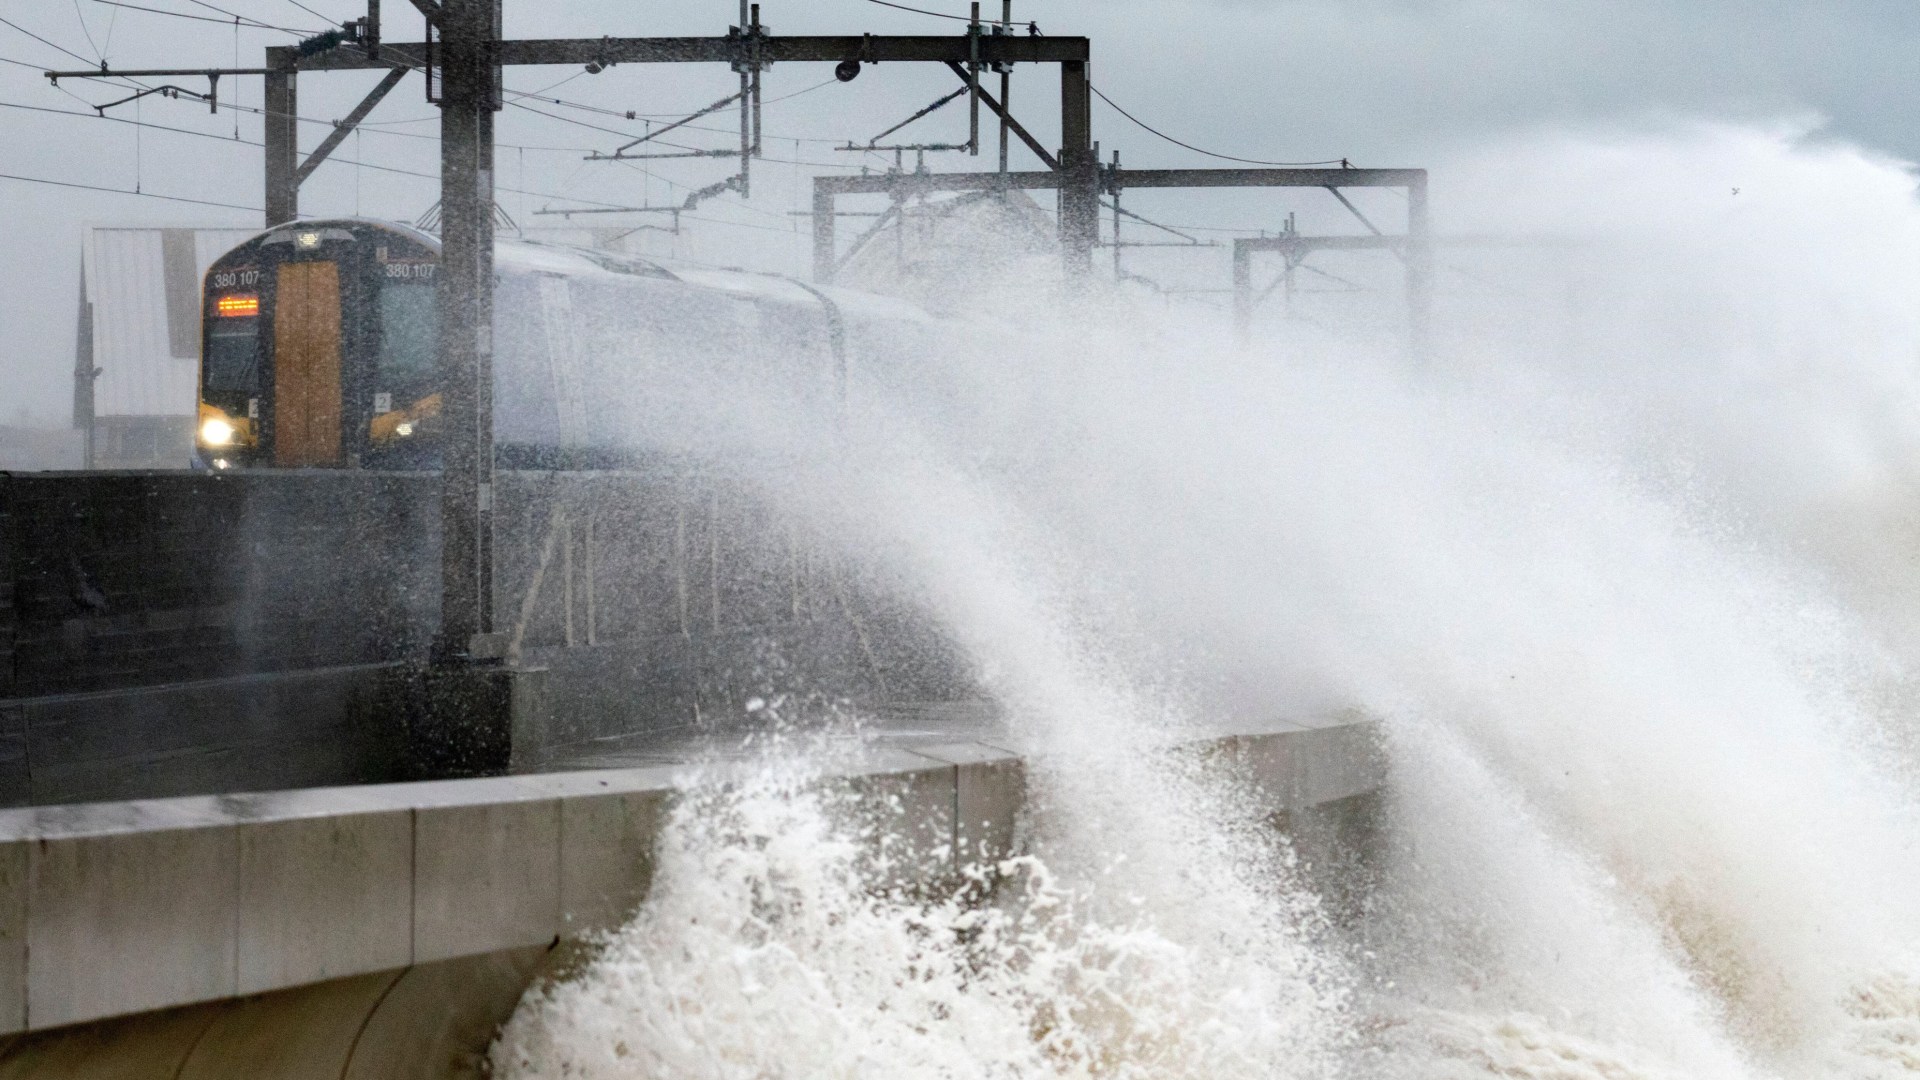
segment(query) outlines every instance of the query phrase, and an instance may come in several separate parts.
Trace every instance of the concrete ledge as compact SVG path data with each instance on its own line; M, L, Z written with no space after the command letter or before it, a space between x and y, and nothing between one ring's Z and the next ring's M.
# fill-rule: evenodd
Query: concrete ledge
M645 896L652 876L653 843L682 772L671 766L0 811L0 1034L35 1031L326 983L353 998L361 977L531 949L617 926ZM1025 767L1019 756L978 742L925 743L864 750L835 775L885 839L875 858L897 882L937 880L967 863L1007 853L1025 800ZM1295 811L1375 790L1384 777L1368 724L1317 728L1282 726L1212 739L1194 748L1240 769L1276 813Z

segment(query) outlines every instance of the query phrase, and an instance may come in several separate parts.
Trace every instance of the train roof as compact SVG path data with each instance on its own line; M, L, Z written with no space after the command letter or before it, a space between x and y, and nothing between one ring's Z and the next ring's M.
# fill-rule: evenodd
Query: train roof
M786 275L733 268L703 267L614 251L517 238L496 238L495 269L525 273L551 273L572 276L654 277L749 298L799 306L813 306L823 295L849 316L893 321L932 322L941 321L920 306L904 300L845 288L804 284ZM304 218L263 231L254 240L280 231L342 225L376 228L398 234L438 253L441 238L409 224L363 217Z

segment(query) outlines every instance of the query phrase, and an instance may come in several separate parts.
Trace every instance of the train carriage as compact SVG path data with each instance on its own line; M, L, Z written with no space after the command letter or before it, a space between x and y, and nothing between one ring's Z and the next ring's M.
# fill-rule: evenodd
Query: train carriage
M943 339L935 320L903 302L748 272L675 267L639 257L521 240L502 240L496 245L492 406L496 452L505 467L566 468L623 467L652 456L686 452L777 423L799 428L827 423L846 409L850 380L884 378L883 370ZM305 220L267 230L215 261L205 278L203 355L197 445L202 463L213 468L432 468L439 460L442 400L436 372L438 239L414 228L364 219Z

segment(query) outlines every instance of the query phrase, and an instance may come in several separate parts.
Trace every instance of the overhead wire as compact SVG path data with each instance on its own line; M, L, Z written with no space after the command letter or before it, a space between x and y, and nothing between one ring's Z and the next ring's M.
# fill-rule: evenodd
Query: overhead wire
M187 1L227 17L219 19L125 2L121 0L92 0L117 9L122 8L171 17L228 25L280 32L301 36L308 32L246 17L202 0ZM4 106L61 115L110 120L140 129L150 129L215 139L225 142L261 147L260 142L230 136L122 118L6 102L0 102ZM626 136L630 133L561 116L530 107L516 101L508 103L522 110L549 119L611 134ZM336 156L330 160L383 172L425 179L438 179L438 175ZM57 44L1 16L0 22L82 63L94 63L78 53ZM561 194L504 187L500 190L597 206L613 207L621 204L605 203ZM635 117L641 114L602 108L562 99L540 99L560 106L625 118ZM792 159L762 158L770 162L817 168L856 169L861 167L842 162L826 162L810 161L796 157ZM592 153L594 148L520 145L509 143L499 143L502 148L553 152ZM420 133L379 130L383 123L372 124L375 134L437 141L438 136ZM839 80L829 79L773 99L774 102L786 100L819 90ZM243 106L230 102L219 102L216 107L263 116L268 115L268 109ZM575 75L535 92L508 91L518 97L535 97L579 76ZM297 122L333 127L335 122L297 115L292 118ZM834 144L840 140L820 138L792 137L795 141ZM80 103L93 107L92 103L64 87L59 88ZM662 182L681 190L690 190L689 186L661 177ZM741 203L743 209L773 217L778 215ZM434 118L424 117L409 120L385 122L389 124L415 123ZM695 129L727 134L733 133L725 129L688 126ZM114 85L123 85L112 78L92 76L94 80ZM41 66L4 58L0 58L22 67L37 68ZM145 194L141 192L125 192L121 189L104 188L100 190L118 193ZM297 7L317 16L317 12L296 2ZM146 84L133 80L127 80L137 87L146 88ZM696 220L718 221L714 219L692 218ZM408 62L409 68L420 65Z
M1102 198L1100 202L1101 206L1112 210L1117 214L1127 217L1154 228L1182 238L1191 242L1196 246L1207 246L1212 242L1202 242L1174 227L1162 224L1121 206L1117 202Z
M502 142L497 145L508 149L586 154L594 152L594 147L572 146L525 145ZM106 119L121 123L134 123L119 117L1 102L15 108L31 109L91 119ZM218 109L263 116L271 115L265 108L246 106L224 100L217 103ZM421 133L375 130L374 134L438 142L438 136ZM146 127L236 141L227 136L181 128L173 128L148 122ZM297 122L331 128L335 126L333 121L312 117L295 115L293 119ZM0 62L36 70L45 70L43 65L0 56ZM61 86L61 90L76 100L91 107L92 103ZM250 141L249 145L263 145Z
M517 101L506 103L514 107L546 118L600 132L629 137L632 133L542 111ZM824 162L802 161L798 163L823 168L858 168L858 166L837 162ZM684 150L693 150L698 148L659 139L659 145ZM755 160L764 160L779 163L794 163L789 160L757 156ZM388 134L413 134L393 132ZM784 136L769 136L781 138L791 138ZM434 136L414 136L428 138Z
M1369 287L1340 276L1327 272L1304 262L1297 264L1297 268L1350 287L1342 291L1372 291Z
M583 71L540 90L523 92L509 88L507 92L523 100L533 98L545 103L629 119L655 119L682 116L686 113L644 113L610 109L557 99L542 97L545 93L560 85L586 75ZM438 115L383 121L362 121L365 126L397 126L421 123L438 122ZM807 88L763 101L764 106L794 98L836 83L837 79L831 78ZM767 137L824 144L836 144L841 141L836 139L771 135ZM734 130L700 125L688 124L683 129L732 135Z
M307 13L331 25L333 20L329 17L307 6L299 0L287 0L287 2Z
M104 54L92 37L90 30L81 11L78 0L73 0L73 7L83 33L103 67L106 63Z
M1347 158L1320 161L1290 162L1259 160L1222 154L1201 148L1173 137L1152 127L1131 114L1096 87L1089 83L1088 88L1098 97L1122 116L1144 130L1168 142L1208 157L1248 164L1283 167L1337 166L1350 167Z
M92 64L96 62L51 41L1 16L0 24L3 24L72 58L86 64Z
M110 51L115 29L117 26L118 8L110 13L110 19L107 31L105 44L101 50L104 60L104 55Z
M256 147L262 147L262 142L174 126L19 103L0 101L0 107L27 110L86 119L102 119L164 132L188 135ZM1251 227L1212 226L1185 224L1171 226L1141 218L1143 222L1160 229L1244 235L1259 231ZM336 158L341 164L352 164L377 171L424 179L437 179L437 175L356 159ZM592 153L593 147L519 144L501 142L502 148L540 152ZM861 166L843 163L766 157L769 162L819 168L857 169ZM627 133L558 116L515 103L516 107L543 117L614 134ZM621 204L600 202L557 193L501 188L518 193L611 207ZM437 141L437 136L418 133L375 130L374 134ZM220 108L266 116L267 109L220 102ZM313 117L295 116L297 122L333 127L333 122ZM41 65L0 56L0 62L37 70ZM680 184L665 177L656 177L673 189L688 190L690 185ZM1134 212L1122 209L1128 217L1137 217Z
M798 91L784 95L764 100L763 105L776 103L801 96L822 88L841 82L836 76ZM821 140L805 140L809 141L823 141ZM803 141L796 138L795 141Z
M79 54L35 33L1 16L0 23L85 64L94 63ZM94 81L104 82L109 85L135 89L148 90L152 89L151 85L136 79L117 79L89 76ZM86 100L66 87L55 84L57 89L71 97L91 106ZM8 62L45 71L45 65L29 64L14 60Z
M236 34L242 26L303 36L310 32L269 23L243 16L202 0L187 0L197 6L226 15L227 19L216 19L115 0L93 0L116 9L112 26L117 24L117 9L123 8L183 19L234 25ZM1137 126L1160 139L1205 156L1247 164L1285 167L1337 165L1351 167L1345 159L1308 162L1278 162L1222 154L1187 143L1151 126L1129 112L1098 88L1090 85L1089 89L1110 107ZM0 172L0 179L106 193L131 195L168 201L233 209L254 212L260 208L234 203L146 192L137 187L133 190ZM237 128L234 137L146 122L7 102L0 102L0 106L85 118L105 118L141 129L151 129L259 147L262 143L239 138ZM514 97L535 99L561 107L627 119L681 114L646 114L606 108L541 96L586 74L580 72L535 91L509 91ZM501 191L558 200L588 207L618 208L621 204L519 187L501 186ZM362 155L354 160L336 156L330 160L376 171L425 180L439 180L438 174L367 162ZM688 214L685 219L714 225L786 233L795 227L788 223L780 227ZM509 104L538 116L597 131L625 136L632 134L534 109L516 101ZM1 16L0 23L82 63L89 63L87 58ZM377 130L381 127L424 122L437 118L429 116L404 120L376 122L362 126L375 128L374 133L437 141L437 136L408 132ZM968 18L892 3L887 0L869 0L874 3L914 13L966 22ZM569 153L592 152L590 148L526 145L501 143L502 148ZM812 162L797 157L792 160L769 158L763 160L817 168L859 168L840 162ZM830 79L769 100L769 104L814 92L838 81ZM105 66L105 55L93 38L75 0L76 14L89 43L95 49L100 65ZM1223 233L1246 233L1253 230L1215 226L1179 226L1187 230ZM1130 211L1120 210L1127 215L1159 229L1179 234L1176 228L1146 219ZM1305 266L1308 271L1351 287L1360 286L1314 267ZM245 107L222 101L221 107L266 116L267 109ZM334 122L295 115L296 122L334 126ZM325 21L324 16L296 0L289 0L296 8ZM800 142L835 143L839 140L795 137L796 150ZM690 190L689 185L680 184L666 177L659 177L671 189ZM691 129L732 135L731 130L687 125ZM775 218L779 216L741 202L741 208ZM0 61L23 67L36 68L41 66L1 57ZM64 92L89 106L85 99L61 87ZM146 84L128 80L144 89ZM421 66L408 62L409 67Z
M203 8L217 12L231 19L244 20L253 26L264 29L272 29L300 36L309 36L317 32L316 31L280 26L259 21L203 0L185 0L187 2ZM322 17L323 22L331 28L331 21Z
M261 212L262 208L231 203L117 188L0 172L0 179L106 193L110 193L255 212Z
M230 144L235 143L257 148L264 146L263 142L247 139L235 140L221 134L108 116L103 118L112 122L167 132L211 139ZM592 199L550 191L502 185L498 190L511 193L550 199L557 199L599 208L622 208L625 204ZM358 166L374 171L420 179L438 181L438 174L369 162L341 156L332 156L327 162ZM10 108L92 119L92 114L12 102L0 101L0 108ZM662 181L672 187L690 191L691 185L679 184L663 177ZM126 194L149 194L114 188L101 188L100 190ZM691 217L695 220L732 224L719 219ZM740 204L748 209L771 216L777 215ZM256 206L234 208L256 210ZM209 203L213 205L233 206L233 204ZM757 227L742 223L742 227Z
M245 24L253 28L285 32L301 37L308 36L308 32L261 22L229 14L228 18L219 18L144 6L119 0L91 0L107 6L196 21L227 25L237 19L244 19ZM203 4L212 10L223 10Z
M229 24L224 20L126 3L121 0L92 0L95 2L158 14L199 21L215 22L224 25ZM295 29L244 18L203 0L188 0L205 8L228 15L238 22L244 19L246 25L256 29L273 30L298 35L306 33ZM542 102L550 102L558 106L626 118L632 118L644 115L558 99L540 98ZM0 18L1 22L83 63L96 63L77 53L56 44L4 18ZM527 111L552 119L609 133L625 136L631 134L614 129L585 124L578 121L529 108L516 102L509 102ZM825 80L825 81L773 100L777 101L786 100L824 87L839 80ZM550 148L501 143L505 148L541 150L545 149L573 151L577 149L581 152L591 153L593 148ZM420 122L434 118L424 117L401 121L375 122L374 127ZM728 130L688 124L689 129L728 134L733 134ZM397 132L377 132L383 134L389 134L437 140L436 136ZM835 139L796 137L808 142L831 144L839 142ZM516 97L536 97L545 91L523 92L508 90ZM332 122L296 116L297 121L330 125ZM802 162L820 167L845 167L836 163ZM580 76L581 72L544 89L548 90ZM140 88L147 88L146 84L133 80L127 80ZM248 110L265 116L265 109ZM233 107L223 101L218 107ZM668 143L678 149L693 149ZM94 76L88 76L99 81L110 81ZM415 67L419 65L408 62L406 66ZM643 114L650 117L656 114ZM679 115L675 114L657 114L662 115Z
M589 73L583 69L536 91L530 92L533 94L543 94L567 83L571 82Z
M687 115L694 110L674 112L647 113L609 108L556 98L543 97L541 91L523 92L508 88L506 92L513 97L524 100L530 98L543 103L626 120L679 118ZM837 83L838 79L830 79L800 91L765 101L763 105L785 100ZM684 129L732 135L734 130L697 125L683 125ZM803 141L824 144L837 144L842 140L802 136ZM794 138L793 136L776 135L768 137L783 138ZM628 135L632 133L614 131L614 134Z
M969 17L927 10L892 2L888 0L869 0L870 3L923 15L942 18L964 22L972 22Z

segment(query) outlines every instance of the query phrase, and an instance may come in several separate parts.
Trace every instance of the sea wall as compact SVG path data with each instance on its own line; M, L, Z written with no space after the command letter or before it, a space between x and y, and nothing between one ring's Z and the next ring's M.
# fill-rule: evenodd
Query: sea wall
M0 1026L12 1033L0 1048L0 1077L475 1077L479 1056L526 986L591 932L616 926L648 893L656 837L685 774L681 766L656 767L0 811ZM1027 758L990 742L916 742L863 750L821 782L845 784L906 845L901 874L931 882L952 877L960 852L1006 852L1026 802ZM1359 858L1366 846L1368 808L1385 775L1371 724L1256 725L1186 746L1216 768L1237 772L1304 846L1309 863Z

